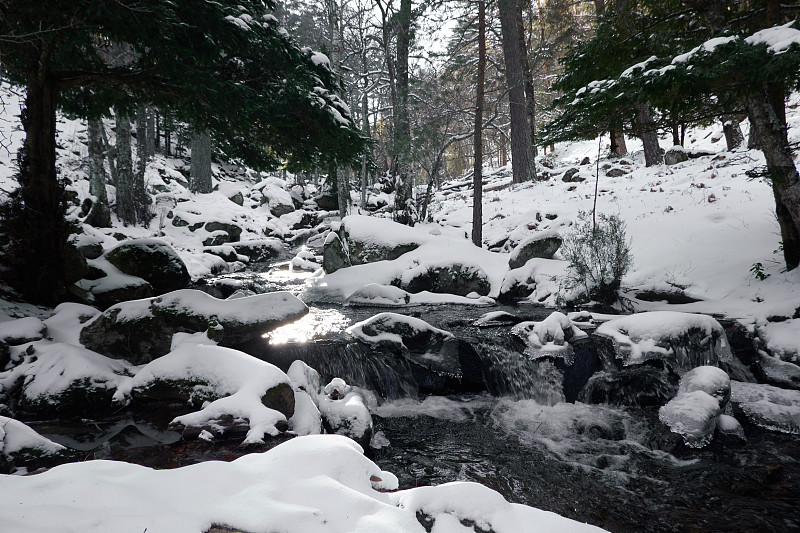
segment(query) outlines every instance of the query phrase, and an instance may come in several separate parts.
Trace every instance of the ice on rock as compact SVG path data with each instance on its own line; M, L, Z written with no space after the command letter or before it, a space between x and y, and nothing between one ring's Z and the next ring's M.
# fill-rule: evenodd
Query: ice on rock
M734 407L734 412L741 412L751 423L764 429L791 434L800 434L800 391L783 389L771 385L731 381L731 402Z
M613 347L613 353L605 356L611 363L614 359L625 365L640 363L650 359L663 359L674 365L676 369L685 371L703 365L714 365L721 361L731 360L732 356L723 327L713 318L705 315L667 311L656 311L635 314L608 321L597 328L596 335L610 340Z
M701 390L697 390L681 394L659 409L659 419L670 428L672 432L681 435L688 446L694 448L701 448L712 440L717 424L717 419L720 413L720 405L716 398Z
M724 414L720 414L717 420L717 433L725 439L739 441L744 441L746 440L743 428L739 422L732 416Z
M721 409L723 409L730 398L731 390L731 380L727 373L718 367L708 366L700 366L685 373L681 378L679 389L679 394L687 393L700 390L714 397L718 400Z
M556 355L566 358L571 364L572 349L568 341L587 337L586 333L574 326L567 316L559 312L554 312L543 321L539 322L523 322L514 327L512 332L526 338L527 346L525 353L534 358L551 355Z
M361 394L357 392L341 378L335 378L323 389L323 394L319 396L319 408L325 428L328 432L346 436L351 438L363 446L368 446L373 434L373 420Z

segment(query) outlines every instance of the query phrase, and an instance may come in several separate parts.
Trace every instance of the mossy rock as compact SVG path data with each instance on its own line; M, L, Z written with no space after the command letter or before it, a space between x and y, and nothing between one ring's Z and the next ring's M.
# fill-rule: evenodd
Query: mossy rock
M332 232L326 238L323 249L323 255L322 268L328 275L339 270L351 266L349 255L346 250L342 241L336 233Z
M156 379L143 386L133 388L131 394L137 405L157 405L164 408L185 412L189 412L191 408L201 408L205 402L211 402L222 397L207 381L197 378L187 378L174 380Z
M281 383L269 389L268 389L261 399L263 405L269 408L277 411L285 415L287 420L292 417L295 411L295 396L294 391L290 385L285 383Z
M144 364L159 356L164 355L170 351L173 331L168 331L163 318L152 315L120 320L118 318L121 308L112 308L101 315L84 327L80 334L80 341L87 348L111 358L125 359L134 364Z

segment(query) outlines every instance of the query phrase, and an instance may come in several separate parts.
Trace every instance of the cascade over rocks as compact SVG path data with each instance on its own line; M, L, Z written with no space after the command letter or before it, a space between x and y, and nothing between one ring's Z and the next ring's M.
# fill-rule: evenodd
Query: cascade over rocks
M87 348L114 358L126 359L135 364L146 363L170 351L173 334L180 332L197 333L221 327L223 332L220 343L225 346L236 346L258 337L266 331L297 319L307 313L309 308L290 293L282 291L229 300L220 300L198 290L185 289L166 294L160 297L121 303L111 307L85 326L80 335L80 340Z

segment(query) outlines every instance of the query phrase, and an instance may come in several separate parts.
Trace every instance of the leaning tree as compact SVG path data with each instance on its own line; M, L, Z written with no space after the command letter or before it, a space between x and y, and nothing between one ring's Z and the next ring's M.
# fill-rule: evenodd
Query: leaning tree
M59 108L80 117L98 118L112 107L132 113L141 102L171 110L176 117L211 135L218 149L255 167L301 169L331 158L354 161L364 145L346 105L336 94L339 87L325 56L297 45L272 14L273 0L240 0L234 3L185 0L56 0L49 2L24 0L1 0L0 19L0 75L27 90L21 118L27 139L19 155L19 190L6 232L11 241L3 259L10 279L29 299L47 304L57 301L64 295L67 228L64 218L64 198L56 167L56 113ZM123 50L111 58L111 50Z

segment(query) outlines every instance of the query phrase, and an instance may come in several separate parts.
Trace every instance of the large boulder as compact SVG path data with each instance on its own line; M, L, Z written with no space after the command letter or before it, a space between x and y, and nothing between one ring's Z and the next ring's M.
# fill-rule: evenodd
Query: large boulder
M452 294L466 296L471 293L476 293L484 296L490 294L491 286L488 276L484 270L476 265L466 266L455 263L447 266L432 266L426 269L421 269L410 276L406 275L393 280L391 284L411 293L416 293L427 291L435 293Z
M721 361L730 361L733 357L723 328L714 318L704 315L666 311L659 311L631 315L608 321L597 328L595 335L599 337L598 348L607 370L615 370L628 365L640 363L652 359L663 359L680 373L705 365L715 366Z
M263 442L265 434L274 436L288 428L288 421L295 412L294 392L286 375L275 366L238 351L223 347L185 343L178 346L168 354L144 366L127 382L121 385L115 395L115 401L152 410L155 406L161 409L186 411L196 407L201 410L176 417L171 424L174 428L183 430L185 438L198 436L205 431L212 438L239 436L242 431L246 431L245 443Z
M538 258L551 259L558 249L562 246L563 240L556 230L549 230L536 233L532 236L525 239L518 244L509 257L509 268L514 269L522 267L532 258Z
M647 407L664 405L677 394L679 383L679 377L667 364L660 360L654 359L641 364L633 364L616 371L599 372L591 376L576 398L584 403Z
M682 436L687 446L694 448L700 448L706 445L713 439L720 413L720 407L717 399L701 390L682 393L659 409L659 419L669 427L671 431Z
M351 326L346 331L360 342L394 354L405 359L409 364L412 375L422 392L435 393L444 393L452 391L468 391L483 390L485 386L478 354L466 342L460 341L451 333L434 327L420 319L386 311Z
M80 340L87 348L114 358L127 359L135 364L146 363L169 352L171 347L172 337L175 333L201 333L211 328L218 332L222 328L220 343L225 346L237 346L260 336L265 332L292 321L306 314L309 310L302 302L290 293L282 291L228 300L220 300L201 291L188 289L171 292L160 297L121 303L111 307L85 326L80 335Z
M269 185L262 190L262 203L266 203L271 214L276 217L280 217L295 210L295 205L291 195L285 190L277 186Z
M357 215L351 215L343 219L339 228L338 233L347 251L351 264L356 265L379 261L396 259L402 255L419 247L423 242L427 242L432 237L427 232L406 226L387 219Z
M83 279L68 288L77 301L88 305L92 305L104 310L118 303L138 299L153 297L154 291L150 283L140 277L124 273L104 257L89 261L89 274Z
M284 247L280 240L275 238L267 238L265 239L250 240L232 243L231 245L238 254L247 256L250 262L263 262L280 256L284 251Z
M365 404L363 397L343 380L335 377L324 389L319 398L319 409L322 416L323 426L328 433L344 435L358 442L363 448L367 449L372 438L374 429L372 417Z
M800 391L783 389L771 385L731 381L731 396L730 400L735 414L744 416L748 422L763 429L779 432L800 435Z
M191 279L186 266L172 247L164 241L157 239L136 239L123 243L108 251L105 256L108 261L124 273L144 279L150 284L156 295L185 288L189 285Z
M344 268L351 266L349 255L346 250L342 241L336 232L330 231L327 236L324 243L322 268L326 273L330 274Z
M217 221L210 221L205 223L204 228L207 231L212 234L221 231L225 232L228 236L227 240L224 242L237 242L239 241L242 230L238 225L229 222Z
M689 160L689 156L682 146L676 145L667 150L664 156L664 161L666 165L672 165L687 161Z

